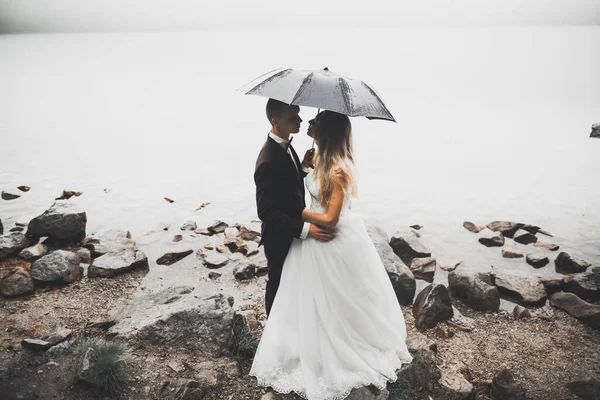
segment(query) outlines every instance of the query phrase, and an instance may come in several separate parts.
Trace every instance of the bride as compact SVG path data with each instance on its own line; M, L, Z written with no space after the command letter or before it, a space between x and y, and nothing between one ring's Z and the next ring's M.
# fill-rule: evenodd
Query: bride
M396 370L412 360L405 343L406 331L403 314L384 267L361 218L352 211L352 201L357 192L354 171L351 126L348 116L324 110L309 122L308 135L314 138L318 148L314 156L314 168L306 178L306 186L311 196L311 208L302 212L303 220L317 225L335 228L336 238L330 242L320 242L314 239L294 240L284 263L279 287L250 372L262 386L269 386L281 393L295 392L302 397L311 400L345 399L352 389L372 384L381 389L385 387L387 382L396 380Z

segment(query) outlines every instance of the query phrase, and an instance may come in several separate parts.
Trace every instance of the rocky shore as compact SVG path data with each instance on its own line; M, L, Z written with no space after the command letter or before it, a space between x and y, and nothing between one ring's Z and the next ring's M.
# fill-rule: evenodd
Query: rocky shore
M246 375L266 320L263 303L267 269L263 248L258 246L261 226L255 221L239 224L221 221L199 228L194 220L160 226L138 239L125 231L86 232L87 213L62 196L46 212L26 223L0 225L0 317L4 323L0 335L0 391L8 399L33 398L101 399L105 394L84 377L80 360L68 351L77 338L92 337L123 345L128 350L123 359L126 377L119 396L131 399L258 399L297 398L265 391ZM398 372L398 380L383 391L368 387L355 390L349 399L599 399L600 391L600 267L563 251L546 230L526 223L494 221L487 224L463 223L483 248L496 248L509 263L505 265L474 266L442 254L433 254L419 239L428 229L417 225L403 228L389 238L382 229L368 222L368 232L382 259L405 316L413 362Z

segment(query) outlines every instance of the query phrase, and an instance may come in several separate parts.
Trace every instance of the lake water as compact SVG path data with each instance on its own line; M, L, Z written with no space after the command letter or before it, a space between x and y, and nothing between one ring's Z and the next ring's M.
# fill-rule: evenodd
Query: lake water
M0 35L0 189L12 191L21 184L33 187L15 201L0 201L0 218L9 229L15 221L26 221L47 209L63 189L84 191L82 197L72 199L88 212L88 233L101 228L126 228L137 238L164 222L177 226L192 218L202 227L219 218L231 223L256 220L253 173L255 159L270 127L264 115L265 98L245 96L236 89L265 72L285 65L309 70L327 66L333 71L365 80L378 90L399 123L353 119L360 197L357 207L391 234L413 223L423 224L422 239L436 256L452 256L479 267L508 262L519 268L529 268L524 261L502 260L499 249L486 249L461 225L465 219L481 225L496 220L513 220L538 225L556 236L551 239L572 255L600 265L600 140L588 138L591 124L600 121L600 27L573 28L399 29L334 32L205 31L197 32L22 35ZM300 155L312 145L304 126L293 143ZM317 110L303 107L300 115L307 122ZM552 274L552 263L541 272ZM166 195L176 201L170 204L163 199ZM212 204L195 212L204 202Z

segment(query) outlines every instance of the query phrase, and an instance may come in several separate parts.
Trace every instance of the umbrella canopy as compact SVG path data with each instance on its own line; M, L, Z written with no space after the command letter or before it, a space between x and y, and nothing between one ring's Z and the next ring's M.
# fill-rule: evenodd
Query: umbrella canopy
M306 106L328 110L354 117L362 116L372 119L381 119L395 122L394 118L383 102L381 98L374 89L362 81L346 77L333 73L327 68L320 70L298 70L286 68L274 70L252 81L247 87L252 87L245 94L264 96L275 99L291 105Z

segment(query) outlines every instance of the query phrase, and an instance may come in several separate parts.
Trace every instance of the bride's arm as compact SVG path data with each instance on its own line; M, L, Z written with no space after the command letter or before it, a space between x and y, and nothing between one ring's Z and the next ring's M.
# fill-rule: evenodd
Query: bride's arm
M343 206L345 195L340 184L335 182L334 185L331 196L328 203L329 205L326 213L324 214L310 212L305 209L302 214L303 220L316 225L332 228L336 226L339 220Z

